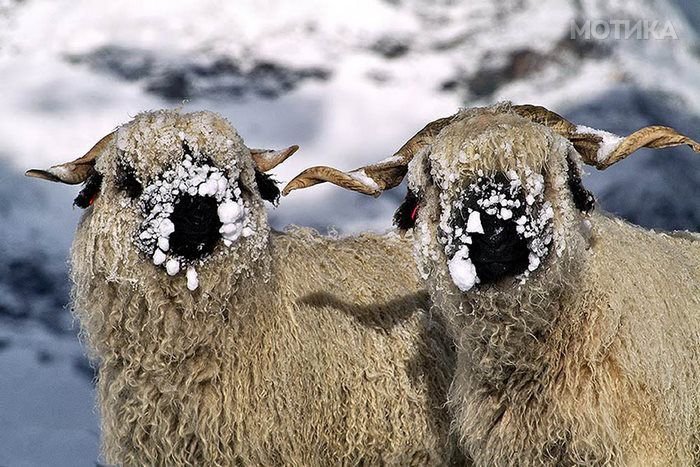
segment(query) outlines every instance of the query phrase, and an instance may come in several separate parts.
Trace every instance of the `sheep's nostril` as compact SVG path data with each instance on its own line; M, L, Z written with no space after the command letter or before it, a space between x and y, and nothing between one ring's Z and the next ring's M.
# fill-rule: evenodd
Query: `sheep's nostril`
M175 203L173 212L170 217L175 229L170 238L170 248L174 254L189 260L199 259L212 253L221 236L220 231L222 224L217 213L218 205L216 199L210 196L203 196L184 194Z
M505 219L494 214L487 214L475 199L469 199L461 215L461 219L468 219L470 212L480 212L480 222L481 232L470 232L471 243L468 247L471 260L474 265L478 277L481 284L493 283L503 278L520 274L527 270L529 253L528 242L524 237L517 232L517 224L514 220L523 214L522 209L513 209L509 219Z
M472 234L472 245L470 245L470 254L478 276L482 284L491 283L508 276L514 276L522 273L527 269L529 251L527 241L517 234L515 222L509 221L502 221L490 216L486 216L482 222L484 234Z

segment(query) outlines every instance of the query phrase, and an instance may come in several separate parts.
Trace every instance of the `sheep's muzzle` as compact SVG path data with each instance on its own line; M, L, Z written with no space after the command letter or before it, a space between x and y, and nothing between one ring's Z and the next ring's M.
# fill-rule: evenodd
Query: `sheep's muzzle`
M444 212L440 227L440 240L444 246L452 279L459 289L466 292L476 285L494 283L506 278L526 275L537 269L551 242L551 224L552 212L551 205L543 199L543 177L539 174L531 174L523 179L512 170L506 174L498 173L490 175L480 174L465 184L450 201L443 199Z
M208 196L204 196L184 194L175 204L170 219L174 226L174 231L170 237L170 246L173 253L188 260L195 260L211 254L221 237L220 231L222 224L217 213L218 204L215 198Z
M471 234L472 244L468 246L472 261L481 284L493 283L503 278L518 275L527 269L529 252L526 240L517 234L515 222L511 220L505 221L491 215L482 215L482 221L483 233L475 233Z
M223 243L223 247L230 247L241 238L254 234L238 181L239 172L234 164L219 168L205 155L192 153L188 145L183 145L184 157L181 163L168 169L144 188L136 200L143 219L137 231L136 246L157 266L162 266L171 277L187 270L188 287L196 288L196 280L189 280L197 274L194 268L213 255L218 245Z
M527 269L529 252L527 240L518 234L516 220L524 215L525 198L520 190L513 192L504 176L495 177L496 183L479 191L468 190L463 193L461 205L452 215L453 231L467 232L471 242L463 244L469 251L469 256L475 268L479 283L484 284L492 283L504 278L520 274ZM477 215L480 225L476 223ZM503 202L509 203L504 207Z

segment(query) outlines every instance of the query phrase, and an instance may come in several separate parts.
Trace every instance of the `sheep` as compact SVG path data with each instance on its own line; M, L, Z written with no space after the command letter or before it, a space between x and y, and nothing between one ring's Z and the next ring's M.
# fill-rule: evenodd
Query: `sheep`
M394 217L399 228L414 229L415 257L436 309L444 316L457 347L457 367L448 403L460 444L476 465L700 465L700 235L693 233L663 233L643 229L595 208L594 198L581 183L580 162L604 169L642 147L661 148L685 144L700 153L700 144L666 127L646 127L625 138L574 124L543 107L503 103L492 107L469 109L429 124L390 159L347 173L326 166L307 169L284 188L283 194L327 181L371 196L398 185L408 172L408 196Z
M324 237L307 228L293 228L283 233L270 230L262 200L275 201L280 193L267 172L292 154L297 146L280 151L249 150L227 120L210 112L157 111L142 113L101 140L82 158L44 170L31 170L26 175L66 183L86 182L75 203L86 210L77 228L71 254L72 301L91 355L100 366L97 381L104 460L113 465L444 465L459 459L445 403L455 364L455 352L442 321L430 316L427 293L411 267L396 268L397 262L412 263L410 243L394 236L366 235L342 238Z

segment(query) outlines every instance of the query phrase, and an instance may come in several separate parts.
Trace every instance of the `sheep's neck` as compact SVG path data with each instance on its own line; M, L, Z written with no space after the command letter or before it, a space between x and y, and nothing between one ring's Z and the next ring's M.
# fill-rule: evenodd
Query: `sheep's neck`
M581 291L576 292L570 287L564 287L536 301L524 300L518 304L491 302L488 308L473 308L474 311L460 327L457 335L461 356L461 365L466 365L475 380L492 389L497 389L515 385L542 383L555 375L573 353L593 351L584 347L594 345L581 340L580 336L585 329L596 323L585 311L575 307L576 297Z
M193 292L185 290L182 277L170 278L144 276L145 285L137 289L127 282L89 281L86 289L77 289L74 295L79 299L78 308L87 310L81 317L97 355L107 364L112 359L120 365L147 371L179 366L188 361L206 360L230 347L238 332L259 312L266 309L270 294L269 276L270 260L264 257L242 273L225 271L218 275L200 275L200 290ZM95 309L95 303L104 304L101 309ZM207 282L213 280L220 282L214 285Z

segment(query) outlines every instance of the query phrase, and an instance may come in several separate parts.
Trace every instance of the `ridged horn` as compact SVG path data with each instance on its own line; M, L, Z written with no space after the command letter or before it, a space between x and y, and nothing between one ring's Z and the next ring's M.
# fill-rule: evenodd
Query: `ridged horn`
M584 163L603 170L620 161L639 149L646 148L658 149L682 145L688 145L696 152L700 152L700 144L669 127L661 126L649 126L636 131L627 137L621 137L611 133L573 124L559 115L543 107L530 105L519 105L511 107L516 113L535 122L549 127L556 132L569 139L580 154Z
M422 129L407 142L392 156L377 163L346 172L327 166L318 166L309 168L303 171L287 184L281 193L286 196L292 191L313 186L320 183L329 182L344 188L371 196L378 196L383 192L400 184L407 171L408 164L421 148L431 143L434 137L453 120L454 116L434 120Z
M686 136L679 133L672 128L663 126L649 126L636 131L624 139L610 152L598 157L598 161L594 165L599 169L604 169L627 157L629 155L641 148L650 148L657 149L677 146L682 145L687 145L692 148L695 152L700 152L700 144Z
M79 184L85 181L93 171L96 159L105 149L116 136L116 131L105 136L101 139L83 156L71 162L66 163L53 166L46 170L34 169L28 170L25 175L31 177L68 184Z
M274 168L283 162L292 155L299 149L299 145L293 145L289 147L281 150L250 149L251 155L256 166L260 172L266 172Z

